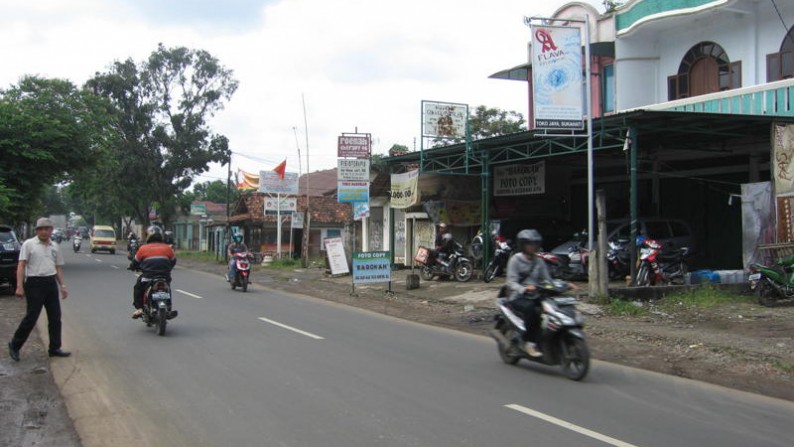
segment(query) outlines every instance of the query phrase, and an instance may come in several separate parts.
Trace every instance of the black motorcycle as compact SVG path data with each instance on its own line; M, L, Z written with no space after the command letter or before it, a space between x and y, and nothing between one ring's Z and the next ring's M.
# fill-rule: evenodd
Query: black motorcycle
M483 281L488 283L500 275L505 272L507 263L512 253L512 248L507 240L497 238L494 242L496 245L493 257L492 257L483 274Z
M128 256L127 256L129 260L132 260L135 256L139 247L139 244L137 238L133 238L128 241Z
M541 333L537 348L543 355L539 357L531 357L524 349L523 335L526 331L524 321L518 312L513 309L507 298L507 287L502 287L496 304L499 312L495 317L495 326L489 334L497 341L500 356L505 363L513 365L523 358L548 365L561 365L563 371L568 378L577 381L581 380L588 374L590 362L590 353L582 330L584 321L582 314L575 308L576 298L562 296L570 287L565 281L553 280L553 282L539 285L535 299L541 300L542 311L541 316Z
M460 282L465 282L469 281L473 273L473 265L471 261L463 255L463 248L459 243L455 242L455 247L451 254L443 260L437 256L423 256L417 255L416 260L423 264L420 273L423 280L430 281L435 277L444 278L453 278ZM426 247L420 247L420 251L429 252Z
M607 258L609 279L614 280L625 279L630 273L630 265L629 240L618 240L616 241L608 241L609 249L607 253Z
M166 331L167 321L176 317L178 312L172 309L172 295L170 286L166 278L159 277L149 280L143 296L143 313L141 318L147 327L155 326L158 335L163 336Z

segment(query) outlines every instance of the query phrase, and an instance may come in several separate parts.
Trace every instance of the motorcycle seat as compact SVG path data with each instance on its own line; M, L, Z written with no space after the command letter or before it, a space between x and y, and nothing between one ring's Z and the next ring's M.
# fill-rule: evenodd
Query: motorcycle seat
M660 261L674 261L685 258L689 252L689 248L684 247L673 251L669 251L660 253L658 257Z

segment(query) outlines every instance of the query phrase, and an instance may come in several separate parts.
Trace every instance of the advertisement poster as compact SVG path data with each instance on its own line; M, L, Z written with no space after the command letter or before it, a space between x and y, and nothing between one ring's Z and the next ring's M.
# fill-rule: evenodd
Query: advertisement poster
M338 137L338 158L369 158L371 151L371 140L369 134L346 134Z
M276 194L287 195L298 195L298 173L285 172L283 181L278 173L272 170L268 170L266 171L260 171L260 175L259 192L276 195Z
M366 159L339 159L338 162L337 181L345 181L370 182L370 160Z
M581 41L579 28L554 26L532 26L531 30L532 38L532 86L534 119L534 127L538 129L572 130L584 128L583 109L583 77Z
M352 206L353 216L354 220L361 220L370 216L369 210L370 210L369 206L369 202L353 202Z
M789 124L787 125L777 125L773 126L773 144L775 193L777 196L794 192L794 125Z
M344 249L344 245L341 237L335 237L333 238L327 238L323 240L326 251L326 253L332 275L350 274Z
M361 202L369 202L369 181L360 182L340 181L337 184L337 194L338 202L342 203Z
M400 174L391 174L390 207L398 209L404 209L416 204L420 201L418 186L419 170L414 170Z
M539 194L545 194L545 160L541 162L527 165L498 166L494 167L494 182L493 186L494 196L515 196Z
M390 253L387 251L377 251L373 252L353 252L353 284L359 284L383 282L391 282L391 266L389 257Z
M466 134L466 126L468 118L468 105L451 103L422 101L422 135L426 137L457 138L465 138Z

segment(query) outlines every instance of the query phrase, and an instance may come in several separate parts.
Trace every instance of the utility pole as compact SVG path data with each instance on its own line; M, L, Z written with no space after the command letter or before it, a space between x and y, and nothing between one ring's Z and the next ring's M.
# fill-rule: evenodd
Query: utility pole
M305 138L307 162L306 193L306 214L304 218L303 227L302 256L301 254L302 265L305 269L309 264L309 252L311 211L310 204L310 179L309 156L309 145L307 119L306 113L305 98L302 93L302 99L304 118Z
M216 247L216 250L220 248L226 240L230 232L230 192L231 184L230 186L231 174L231 150L228 151L227 166L227 177L226 200L226 232L224 233L224 237L222 241L220 241L219 247ZM228 263L228 259L226 257L226 250L224 245L223 249L224 257L224 261Z

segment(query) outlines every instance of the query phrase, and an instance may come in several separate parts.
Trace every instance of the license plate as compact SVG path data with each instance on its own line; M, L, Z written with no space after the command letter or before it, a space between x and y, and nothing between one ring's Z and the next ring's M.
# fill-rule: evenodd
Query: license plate
M170 294L167 292L154 292L151 297L153 301L165 300L170 299Z

